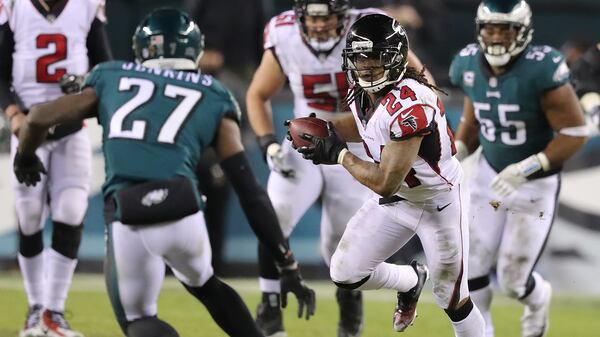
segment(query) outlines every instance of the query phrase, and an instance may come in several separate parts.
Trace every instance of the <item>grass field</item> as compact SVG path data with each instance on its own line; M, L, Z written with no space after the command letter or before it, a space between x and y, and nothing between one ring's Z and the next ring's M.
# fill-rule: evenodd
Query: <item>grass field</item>
M395 293L384 290L367 292L365 299L366 324L363 337L403 336L436 337L453 337L449 321L443 312L433 302L430 290L424 292L419 307L419 316L412 327L402 334L395 333L391 326L391 316L394 305ZM76 274L67 305L67 316L74 327L85 333L87 337L118 337L122 336L113 315L101 276ZM172 278L168 278L164 286L159 302L159 315L178 329L182 337L217 337L225 335L212 321L206 310L197 302ZM600 298L587 298L555 295L551 311L551 326L548 337L600 337ZM300 320L294 316L297 307L295 301L291 302L292 307L286 310L285 322L290 337L316 337L335 336L338 313L334 295L334 288L329 282L309 282L317 291L317 313L310 321ZM19 274L0 274L0 337L16 337L25 317L26 309L26 301ZM494 314L496 325L496 337L520 337L519 318L523 310L516 302L503 297L498 297L495 301ZM242 295L253 313L259 297L257 280L228 280Z

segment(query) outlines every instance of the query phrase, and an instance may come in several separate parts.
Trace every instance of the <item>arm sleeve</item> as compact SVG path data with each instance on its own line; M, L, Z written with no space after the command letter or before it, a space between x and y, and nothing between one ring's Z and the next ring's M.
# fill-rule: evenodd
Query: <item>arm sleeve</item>
M112 55L107 35L105 28L105 23L97 18L95 18L91 26L90 30L88 34L86 45L88 50L88 56L90 63L90 68L92 68L98 64L112 59Z
M7 106L16 102L14 95L11 89L12 75L12 56L14 49L14 41L13 34L9 26L8 22L4 22L4 24L0 25L0 110L4 110Z
M284 237L277 219L275 211L266 192L259 184L247 160L245 153L243 151L221 162L221 165L226 175L237 194L241 205L251 227L261 244L265 246L280 266L284 266L294 263L294 258Z

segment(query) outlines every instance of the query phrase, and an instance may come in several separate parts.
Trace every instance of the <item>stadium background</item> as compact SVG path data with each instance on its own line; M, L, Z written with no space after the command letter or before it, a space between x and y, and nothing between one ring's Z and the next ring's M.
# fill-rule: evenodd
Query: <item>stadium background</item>
M600 252L597 248L600 237L600 168L594 168L600 161L600 139L593 139L569 163L564 172L560 208L546 252L539 266L557 288L567 292L579 292L600 295L600 285L596 281L600 276ZM205 27L206 22L199 20L200 27L207 32L221 30L220 41L207 42L209 47L219 46L225 49L225 63L217 76L231 88L243 105L246 87L260 54L260 37L251 33L264 24L269 17L292 7L292 0L220 0L220 7L225 12L210 12L211 24L216 22L219 26ZM411 37L412 47L433 71L437 81L451 94L444 99L452 124L456 125L462 104L462 94L448 87L446 71L453 55L466 44L474 41L474 18L477 0L419 0L405 3L426 4L420 13L423 27L414 30L415 38ZM534 44L549 44L556 48L600 41L600 2L596 0L530 0L534 15ZM226 276L255 275L256 241L240 209L235 196L231 196L223 205L225 212L225 237L223 253L224 264L221 273ZM136 25L151 9L161 6L185 6L184 1L146 0L108 0L107 4L108 34L115 58L132 60L131 36ZM91 122L90 127L95 149L93 186L80 254L81 260L78 271L100 271L103 254L103 233L102 204L98 194L103 177L103 168L97 127ZM10 173L12 167L8 152L9 130L4 120L0 119L0 264L0 270L16 270L17 237L13 206ZM328 273L320 258L318 242L319 205L312 208L297 227L292 237L292 245L308 277L325 277ZM254 169L263 183L267 181L268 170L262 159L253 134L246 123L244 139ZM292 115L292 94L287 87L273 100L275 125L279 125ZM358 5L377 5L386 1L357 1ZM251 17L243 6L255 13ZM283 138L283 131L280 127L278 137ZM198 4L212 1L192 1ZM46 243L50 239L47 230Z

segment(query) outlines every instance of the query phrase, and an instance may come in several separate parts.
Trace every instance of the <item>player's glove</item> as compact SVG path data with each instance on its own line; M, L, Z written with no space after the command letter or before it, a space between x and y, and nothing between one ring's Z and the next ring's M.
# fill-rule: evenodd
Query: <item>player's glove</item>
M600 94L595 92L589 92L584 95L580 98L580 103L585 113L586 117L586 121L589 129L590 135L595 136L600 134Z
M303 158L310 160L315 164L323 164L330 165L341 164L341 160L347 151L347 145L338 135L335 130L334 126L332 122L327 122L328 136L323 138L307 134L302 134L301 137L312 142L312 146L305 147L305 146L298 148L298 151L303 154Z
M23 183L27 186L35 186L41 179L41 174L47 174L45 167L36 154L30 155L24 155L17 152L14 159L13 168L17 179L19 183Z
M490 185L493 191L497 193L500 196L507 196L514 192L523 184L527 181L529 176L541 170L547 172L550 168L550 164L548 158L542 151L517 163L508 166L495 176Z
M314 291L306 285L300 273L297 263L294 262L293 264L287 267L281 268L280 274L281 292L281 303L283 308L287 308L287 294L290 292L294 294L298 301L298 318L300 318L304 315L307 320L315 313L316 303L316 296Z
M83 77L78 75L70 74L64 74L59 81L59 83L61 90L64 94L74 94L80 92L83 81Z
M283 152L282 147L278 144L274 135L272 134L268 134L259 138L259 143L263 152L264 157L270 169L271 170L282 175L283 177L290 178L295 176L295 170L285 164L285 155Z

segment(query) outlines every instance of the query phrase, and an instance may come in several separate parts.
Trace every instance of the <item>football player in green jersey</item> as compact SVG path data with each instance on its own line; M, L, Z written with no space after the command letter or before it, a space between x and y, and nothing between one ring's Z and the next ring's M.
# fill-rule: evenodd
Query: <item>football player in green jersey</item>
M524 0L485 0L478 6L476 22L478 44L467 45L455 58L450 69L451 81L465 92L463 114L456 136L457 155L461 160L481 145L482 153L476 164L476 171L471 180L471 208L469 274L469 286L473 300L486 319L487 337L494 335L490 311L492 295L489 276L494 266L499 284L505 293L526 305L522 320L522 337L542 336L547 332L551 285L533 270L547 240L555 213L556 201L560 186L559 172L564 162L586 142L587 130L574 90L569 83L569 70L562 55L551 47L530 45L533 33L530 8Z
M100 64L89 75L80 94L66 96L52 102L33 106L20 133L20 142L14 165L15 172L20 182L34 186L46 171L34 151L44 141L48 128L57 124L96 117L103 128L103 148L106 170L106 179L103 189L107 227L106 281L113 308L123 331L129 337L171 337L179 335L171 326L157 318L157 300L167 264L189 292L204 304L217 324L230 336L262 336L244 303L236 292L216 277L210 264L211 252L202 211L202 198L198 195L196 185L201 178L194 173L199 156L206 147L213 146L221 160L221 164L236 191L253 230L274 256L282 273L282 304L286 306L286 293L293 292L299 300L299 317L306 311L307 318L314 313L314 292L304 284L292 253L283 237L273 208L263 188L259 185L248 164L241 141L239 108L230 93L216 79L197 73L197 63L203 47L203 37L196 24L184 13L175 9L160 9L151 13L138 27L132 41L138 63L114 62Z

